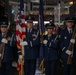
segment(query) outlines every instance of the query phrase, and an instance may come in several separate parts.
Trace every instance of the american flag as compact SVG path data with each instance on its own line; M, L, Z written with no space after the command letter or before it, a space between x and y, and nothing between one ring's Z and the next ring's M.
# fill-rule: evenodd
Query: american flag
M25 21L24 8L24 2L25 1L21 0L20 1L18 8L18 16L16 24L16 32L17 44L18 49L20 49L21 51L22 48L20 44L20 43L22 40L22 39L26 37L26 26Z
M16 36L17 42L17 46L20 52L22 52L22 56L24 56L24 53L23 48L20 44L20 42L22 42L25 37L26 39L26 26L25 21L24 8L24 2L25 1L21 0L20 1L18 8L18 16L16 24ZM17 69L19 73L19 75L23 75L23 61L18 61L17 68Z

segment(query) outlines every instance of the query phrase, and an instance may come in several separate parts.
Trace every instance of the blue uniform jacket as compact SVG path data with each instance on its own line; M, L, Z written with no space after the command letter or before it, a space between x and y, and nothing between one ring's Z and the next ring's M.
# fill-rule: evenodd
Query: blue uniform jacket
M17 42L13 39L15 38L12 38L12 34L10 34L8 33L6 37L6 38L8 41L8 42L9 43L5 44L4 49L2 62L9 62L13 61L13 52L12 48L15 44ZM0 34L0 46L2 42L1 41L3 37L2 38L2 34ZM7 39L11 38L11 40L9 40Z
M39 32L37 30L33 29L32 29L31 33L28 33L26 30L26 39L25 37L24 41L27 41L28 45L26 46L24 46L24 50L25 54L24 59L37 59L39 57L39 53L40 43Z
M48 35L47 34L44 38L44 40L47 40L48 41L46 45L44 43L44 58L46 61L53 60L57 60L58 58L58 48L57 50L58 46L58 43L57 36L52 34L48 39ZM50 44L51 42L51 46Z
M70 43L70 40L72 36L72 32L71 35L66 27L65 29L61 30L61 31L59 35L59 39L60 47L62 51L61 52L61 58L66 59L67 59L68 55L67 53L66 55L66 49L67 51ZM74 45L73 55L73 59L76 59L76 42Z

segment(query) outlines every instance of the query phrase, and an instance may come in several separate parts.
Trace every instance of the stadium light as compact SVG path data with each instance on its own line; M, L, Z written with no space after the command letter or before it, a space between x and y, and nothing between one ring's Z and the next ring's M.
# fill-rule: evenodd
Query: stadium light
M39 0L29 0L32 2L39 3Z

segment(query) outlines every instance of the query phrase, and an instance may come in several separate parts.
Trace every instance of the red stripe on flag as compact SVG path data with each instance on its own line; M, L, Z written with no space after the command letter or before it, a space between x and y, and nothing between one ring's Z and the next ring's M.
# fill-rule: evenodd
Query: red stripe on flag
M21 18L24 19L25 19L25 15L21 15Z

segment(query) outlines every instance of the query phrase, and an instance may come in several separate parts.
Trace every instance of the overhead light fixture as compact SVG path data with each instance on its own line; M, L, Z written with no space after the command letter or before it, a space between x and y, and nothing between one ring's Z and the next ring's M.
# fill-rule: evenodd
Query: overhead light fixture
M66 6L63 8L69 8L71 6Z
M29 0L32 2L39 3L39 0Z
M71 5L73 5L73 1L72 1L68 3Z
M13 8L12 10L12 14L14 14L15 10Z

